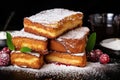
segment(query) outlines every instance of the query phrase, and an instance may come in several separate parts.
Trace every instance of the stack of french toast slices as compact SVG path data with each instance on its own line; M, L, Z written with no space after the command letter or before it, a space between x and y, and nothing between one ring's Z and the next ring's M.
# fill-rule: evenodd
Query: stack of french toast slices
M84 27L82 26L83 22L83 13L78 11L74 11L66 9L60 8L55 8L53 9L45 10L38 13L34 15L27 17L24 18L23 21L24 28L20 31L17 31L11 34L12 36L12 41L15 47L15 51L12 51L11 54L11 63L12 65L16 65L20 67L25 67L29 68L40 69L44 64L51 63L57 63L74 66L82 67L86 66L87 61L86 58L86 54L85 49L87 41L87 37L89 33L89 29L88 27ZM23 47L27 47L31 49L33 51L29 52L25 53L26 52L22 52L19 50Z

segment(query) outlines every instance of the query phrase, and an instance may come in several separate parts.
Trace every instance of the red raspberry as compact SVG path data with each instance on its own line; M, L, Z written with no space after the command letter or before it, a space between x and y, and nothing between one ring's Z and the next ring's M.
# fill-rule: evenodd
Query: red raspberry
M4 52L5 51L1 51L0 56L0 66L7 66L9 64L10 60L10 55L9 54Z
M4 52L9 54L11 51L8 47L5 47L1 50Z
M107 64L110 60L110 59L109 55L105 53L106 54L102 54L99 59L99 62L102 64Z
M93 50L87 54L88 61L97 62L98 60L98 58Z
M96 55L98 58L103 54L102 50L98 49L95 49L94 51Z
M96 49L91 51L90 51L87 56L89 61L96 62L100 61L99 60L99 57L103 54L102 50L98 49Z
M0 54L4 52L2 51L0 51Z

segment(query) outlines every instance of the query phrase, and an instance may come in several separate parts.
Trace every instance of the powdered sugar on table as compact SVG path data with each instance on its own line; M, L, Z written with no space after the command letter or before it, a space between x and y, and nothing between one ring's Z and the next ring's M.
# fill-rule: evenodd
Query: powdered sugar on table
M23 68L16 66L11 66L13 65L5 67L0 67L0 70L13 71L17 72L18 73L22 71L25 75L28 75L28 73L30 77L30 75L34 75L34 78L49 77L51 77L57 79L73 78L75 80L79 79L83 79L87 80L88 77L88 80L89 80L89 78L91 79L90 75L91 76L95 79L95 77L96 77L100 76L98 77L102 78L106 77L105 72L110 71L119 71L119 68L115 67L119 64L115 63L117 64L113 63L115 64L108 64L104 65L99 63L99 62L94 63L88 62L86 67L79 67L71 66L61 65L57 65L53 63L49 64L45 64L41 69L35 69L27 68ZM102 80L101 78L100 80Z

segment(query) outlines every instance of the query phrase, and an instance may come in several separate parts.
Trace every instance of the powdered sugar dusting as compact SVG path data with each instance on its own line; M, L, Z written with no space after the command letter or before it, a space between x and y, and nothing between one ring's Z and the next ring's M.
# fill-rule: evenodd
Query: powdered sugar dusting
M77 12L66 9L58 8L53 8L55 9L51 9L42 11L41 12L29 17L25 17L31 20L32 22L36 22L41 23L45 25L46 24L52 24L56 23L66 17L71 15L79 13L80 14L82 14L82 12Z
M89 29L88 27L80 27L75 29L74 29L70 31L65 34L64 34L56 39L60 41L64 38L67 39L79 39L83 38L87 33L88 35Z
M25 37L34 39L41 40L47 40L47 38L42 36L40 36L30 33L26 32L23 30L21 31L16 31L12 33L11 32L12 37Z
M103 65L98 62L94 63L88 62L86 67L79 67L71 66L61 65L57 65L53 63L49 64L45 64L41 69L34 69L28 68L24 68L13 66L12 65L7 67L0 67L0 70L6 70L19 72L22 71L26 73L24 74L30 74L34 75L35 78L46 77L51 77L57 79L72 78L75 80L80 79L90 80L88 79L92 77L89 76L92 76L95 80L95 77L99 77L102 78L106 77L105 72L108 71L108 72L111 71L116 71L120 68L117 68L117 64L118 66L117 62L115 65L115 63Z
M85 55L85 52L81 52L83 53L75 53L70 55L78 56L82 56Z
M41 56L40 53L34 52L27 52L27 54L29 54L39 57ZM14 49L11 53L11 54L15 52L16 53L21 53L21 51L14 51Z

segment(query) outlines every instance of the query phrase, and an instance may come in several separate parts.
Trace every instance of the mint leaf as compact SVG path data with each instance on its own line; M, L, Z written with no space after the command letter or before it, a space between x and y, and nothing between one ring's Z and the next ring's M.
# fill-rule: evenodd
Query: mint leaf
M12 37L10 33L8 32L6 32L7 44L8 48L11 50L15 50L15 48L12 42Z
M86 49L89 53L92 49L93 50L94 47L96 42L96 32L94 32L89 36L88 41L86 47Z
M31 49L27 47L23 47L19 50L22 52L31 52Z

